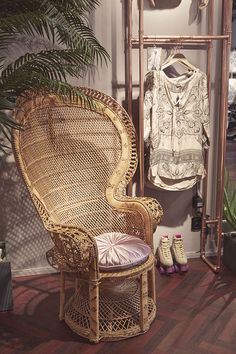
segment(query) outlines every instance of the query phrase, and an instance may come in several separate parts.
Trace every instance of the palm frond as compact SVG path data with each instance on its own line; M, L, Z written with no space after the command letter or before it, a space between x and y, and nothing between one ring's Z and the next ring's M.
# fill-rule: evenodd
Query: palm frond
M4 124L4 126L0 124L0 131L9 143L11 144L11 131L8 126L5 126Z
M0 20L0 32L10 34L18 33L22 33L30 35L34 35L37 34L41 36L48 35L48 38L50 38L48 28L48 23L43 13L39 11L32 11L34 12L30 12L23 14L17 14L13 16L9 16Z
M78 7L74 7L67 6L67 10L63 13L61 8L57 2L52 1L51 4L47 2L48 5L46 13L47 19L53 21L56 31L56 38L58 43L66 46L72 48L85 48L91 52L96 60L97 64L103 60L106 62L109 58L109 56L105 49L102 47L94 35L92 30L87 23L86 18L84 15L84 10L82 13L77 11ZM84 1L84 3L88 3L90 6L95 7L94 3L90 1ZM77 1L72 1L73 4Z
M14 35L19 33L31 36L37 34L42 37L45 35L50 40L55 41L55 36L58 43L65 46L73 49L78 48L85 53L88 51L94 58L97 64L103 61L107 62L109 56L105 49L100 44L95 37L92 31L80 17L70 10L65 14L60 13L54 6L49 6L45 14L38 11L28 13L9 17L0 21L0 50L6 48L9 41Z
M74 10L89 11L100 5L100 0L42 0L15 0L11 2L8 0L1 0L0 5L0 18L5 17L10 14L17 14L22 12L26 12L29 10L34 10L35 8L39 8L46 9L49 4L53 4L56 6L60 7L61 11L67 11L69 8Z
M12 80L8 82L8 85L4 88L10 98L15 101L17 97L29 95L29 91L32 96L32 94L53 93L61 97L66 97L74 101L79 100L83 102L89 101L88 102L89 105L93 105L93 101L82 91L80 89L62 81L50 79L39 73L31 73L31 76L28 72L28 76L24 76L24 81L21 81L21 77L11 77ZM0 84L0 96L2 88ZM0 103L0 110L1 108L1 101Z
M9 101L6 97L1 97L0 95L0 109L3 110L10 110L14 109L14 105L15 106L13 102Z
M36 54L32 53L27 53L19 58L14 62L8 65L6 69L3 70L0 80L0 85L6 85L11 76L17 76L21 75L21 79L25 80L24 79L25 73L30 72L30 74L35 73L40 73L45 75L45 77L52 79L62 80L66 81L67 74L76 77L80 77L85 70L88 66L93 64L94 58L88 50L84 51L73 49L66 49L64 50L56 50L42 51Z
M98 41L89 25L88 14L100 4L100 0L15 0L11 2L7 0L1 0L0 5L0 66L2 70L0 78L0 130L6 139L11 128L21 128L9 115L5 110L14 110L17 97L26 95L30 92L37 94L44 92L50 92L74 100L79 100L93 107L94 102L78 89L68 84L68 76L80 78L89 67L108 61L109 56L105 49ZM34 39L39 37L39 41L47 39L54 46L43 46L44 51L39 47L31 49L27 44L27 52L9 64L8 54L14 46L14 41L18 42L20 36Z
M83 14L87 12L89 12L94 9L98 6L100 5L100 0L67 0L52 0L46 1L48 0L43 0L41 4L42 8L46 8L51 5L55 6L60 12L77 11L81 14Z
M18 130L21 126L13 120L10 118L9 117L5 112L0 111L0 124L1 124L10 128L18 128Z

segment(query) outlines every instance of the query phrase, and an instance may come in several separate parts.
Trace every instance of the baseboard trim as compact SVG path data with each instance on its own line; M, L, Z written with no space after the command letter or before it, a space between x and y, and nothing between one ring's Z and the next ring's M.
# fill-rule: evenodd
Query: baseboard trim
M189 251L191 252L186 252L186 256L188 259L195 258L200 258L200 252L199 251L195 252L193 251Z
M49 266L44 266L46 267L31 268L18 270L14 269L12 271L12 276L15 277L22 276L39 275L48 274L58 272ZM199 251L195 252L193 251L189 251L191 252L186 252L186 255L188 259L195 258L200 258L200 253ZM207 256L210 256L210 254L207 254Z
M190 251L192 252L186 252L186 254L187 258L191 259L192 258L200 258L200 251L196 252L194 252ZM206 251L205 253L206 257L214 257L216 256L216 252L210 251ZM221 255L223 254L221 251Z
M54 273L56 272L56 270L49 266L44 266L46 267L31 268L16 270L17 269L12 269L12 276L15 277L21 276L38 275Z

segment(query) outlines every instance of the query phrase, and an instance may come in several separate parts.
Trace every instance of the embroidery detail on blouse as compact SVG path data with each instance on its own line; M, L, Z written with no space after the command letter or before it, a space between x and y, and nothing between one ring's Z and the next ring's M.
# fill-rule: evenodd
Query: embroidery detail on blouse
M161 188L172 190L178 190L191 188L197 181L205 175L203 157L203 150L209 147L209 106L207 88L207 81L206 74L200 71L192 73L190 77L169 78L162 70L149 72L146 77L146 84L147 88L144 100L144 139L149 149L150 155L148 177L151 182Z

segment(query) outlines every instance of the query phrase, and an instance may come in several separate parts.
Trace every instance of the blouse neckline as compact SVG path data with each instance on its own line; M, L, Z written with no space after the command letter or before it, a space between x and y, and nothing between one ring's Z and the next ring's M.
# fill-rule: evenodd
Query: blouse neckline
M190 82L195 80L196 77L199 70L193 71L190 77L186 77L188 78L182 80L178 80L179 77L172 78L168 77L164 71L164 70L160 69L160 73L162 74L164 81L163 79L165 89L169 100L172 106L175 107L177 106L176 102L174 102L171 92L178 93L182 96L180 97L179 98L178 103L178 107L181 106L181 107L185 105L185 104L188 99L192 85L190 85Z

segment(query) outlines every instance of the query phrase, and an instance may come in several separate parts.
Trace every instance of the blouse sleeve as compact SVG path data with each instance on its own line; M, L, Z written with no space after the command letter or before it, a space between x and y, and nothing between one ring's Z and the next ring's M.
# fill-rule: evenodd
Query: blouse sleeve
M202 102L202 116L201 121L203 128L203 138L202 136L203 143L203 147L207 149L208 147L209 149L210 141L210 128L209 109L209 100L208 95L207 80L207 76L205 75L203 75L203 77L201 81L201 85L200 90L201 88Z

